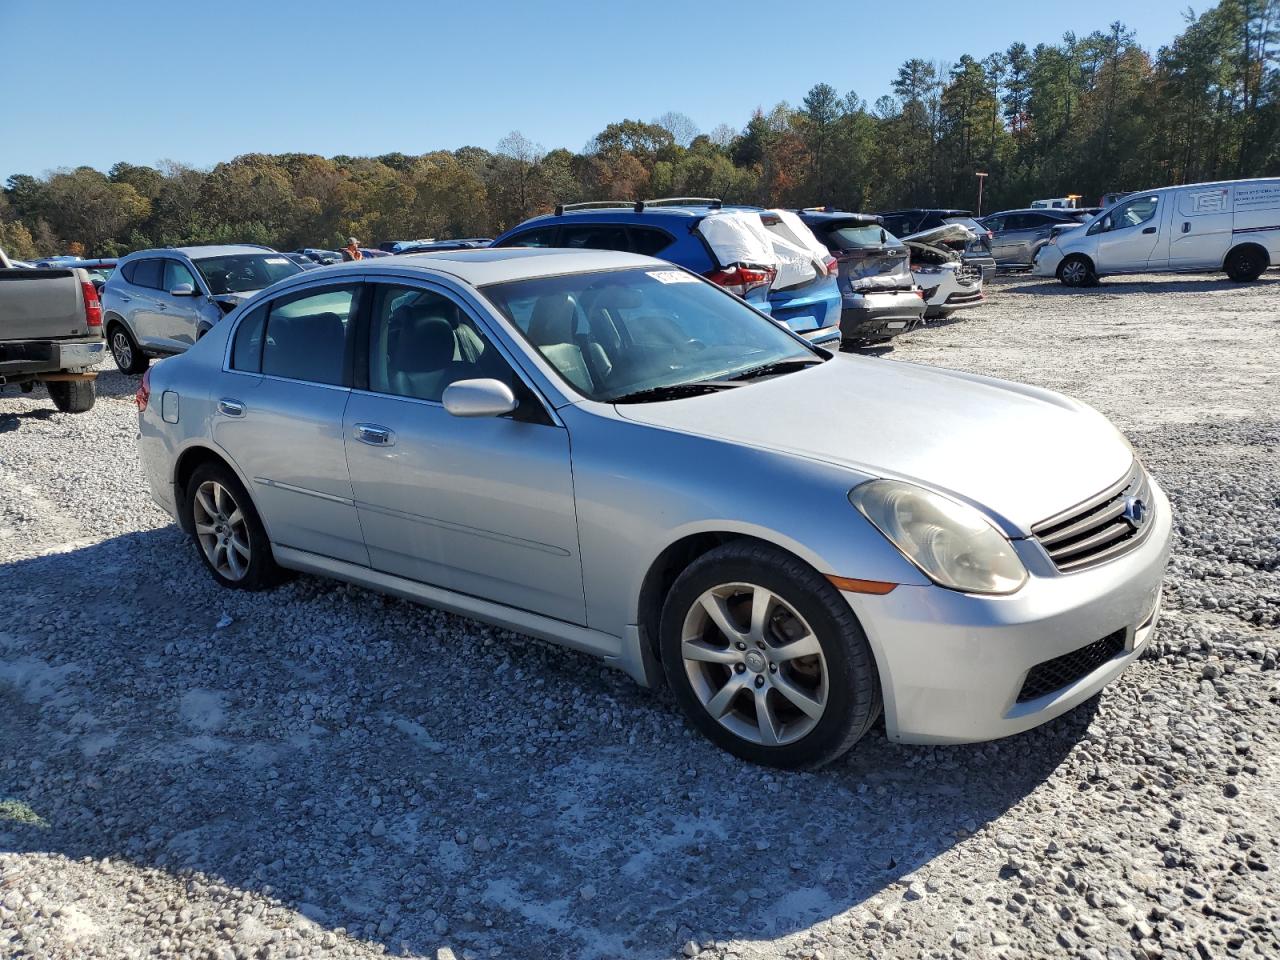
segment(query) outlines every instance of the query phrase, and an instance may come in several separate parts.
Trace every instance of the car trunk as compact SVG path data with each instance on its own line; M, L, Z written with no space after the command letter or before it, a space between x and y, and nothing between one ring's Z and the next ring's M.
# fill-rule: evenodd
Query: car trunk
M875 222L851 219L823 224L823 240L838 262L842 285L853 291L862 293L890 290L912 290L914 283L909 267L908 248Z

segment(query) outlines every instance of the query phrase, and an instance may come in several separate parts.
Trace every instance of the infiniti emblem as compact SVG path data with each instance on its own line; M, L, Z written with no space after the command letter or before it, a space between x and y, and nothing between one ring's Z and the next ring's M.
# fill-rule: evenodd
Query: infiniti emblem
M1141 528L1148 518L1148 507L1142 499L1135 497L1127 497L1125 503L1121 518L1132 527L1135 531Z

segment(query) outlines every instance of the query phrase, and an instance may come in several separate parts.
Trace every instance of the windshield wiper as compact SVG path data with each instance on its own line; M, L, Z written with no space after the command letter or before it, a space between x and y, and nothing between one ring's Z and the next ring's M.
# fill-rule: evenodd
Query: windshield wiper
M773 362L745 370L725 378L726 381L745 381L767 376L779 375L823 363L824 360L816 358L799 358Z
M702 395L736 387L741 384L726 382L722 381L698 381L665 385L642 389L611 398L606 402L621 403L655 402L686 397Z

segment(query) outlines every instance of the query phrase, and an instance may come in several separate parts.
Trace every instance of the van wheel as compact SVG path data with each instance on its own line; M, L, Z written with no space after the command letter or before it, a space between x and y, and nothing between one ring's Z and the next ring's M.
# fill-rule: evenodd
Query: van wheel
M1250 282L1259 278L1268 265L1267 258L1255 247L1246 246L1234 249L1228 255L1224 263L1224 269L1230 279L1237 282Z
M825 577L792 555L765 544L739 540L725 544L696 559L675 581L665 601L659 630L663 667L674 695L692 724L716 745L750 762L788 769L816 768L836 759L862 737L882 711L880 682L869 643L850 607Z
M50 381L45 383L52 402L59 411L69 413L79 413L86 412L92 408L95 402L96 395L94 380L82 380L78 381Z
M284 578L283 572L276 564L266 532L248 494L230 469L221 463L210 462L197 467L186 485L184 503L201 557L215 579L223 586L252 591L262 590L274 586Z
M149 364L149 360L144 354L126 327L122 323L116 322L109 327L108 342L115 363L122 373L134 375L144 372Z
M1085 257L1078 255L1072 255L1065 259L1058 269L1058 278L1065 285L1071 287L1091 287L1096 285L1099 280L1091 262Z

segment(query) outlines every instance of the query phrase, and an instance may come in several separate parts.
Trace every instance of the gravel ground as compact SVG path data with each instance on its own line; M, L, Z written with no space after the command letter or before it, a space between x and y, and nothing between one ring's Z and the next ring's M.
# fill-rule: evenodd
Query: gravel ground
M104 372L98 406L86 416L56 415L43 394L0 396L0 812L0 956L245 958L416 955L439 958L884 957L1275 957L1280 954L1280 463L1280 275L1243 287L1211 279L1159 277L1078 292L1022 277L996 283L990 302L952 322L903 338L888 357L959 367L1067 391L1098 406L1123 428L1169 493L1178 517L1163 620L1149 655L1094 700L1036 731L987 745L941 748L893 746L878 728L844 759L816 774L781 774L744 765L688 732L666 692L647 692L591 659L464 619L305 576L265 596L220 591L143 489L133 448L135 379Z

